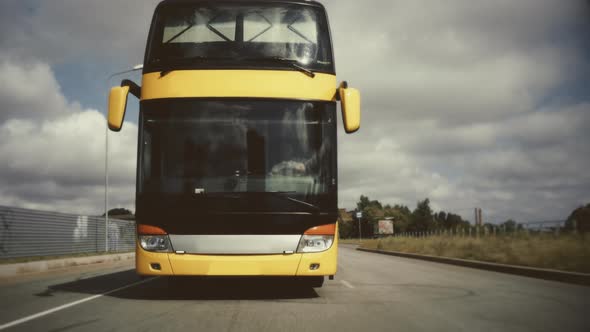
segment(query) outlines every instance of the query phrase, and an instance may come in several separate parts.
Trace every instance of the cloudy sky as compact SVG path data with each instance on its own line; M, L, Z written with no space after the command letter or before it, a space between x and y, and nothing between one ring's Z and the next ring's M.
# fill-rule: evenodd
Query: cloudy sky
M589 1L561 0L427 1L374 1L340 0L324 1L330 17L339 80L345 80L362 91L362 129L354 135L347 135L339 128L340 207L353 208L361 193L385 203L402 203L414 208L416 201L428 197L436 210L452 211L472 220L473 207L482 207L485 221L499 222L513 217L519 222L564 219L574 207L590 202L590 7ZM105 108L107 88L122 77L107 82L108 75L142 62L147 30L156 1L4 0L0 2L0 185L0 205L90 214L103 213L104 197ZM134 209L137 119L136 103L120 133L110 135L110 205Z

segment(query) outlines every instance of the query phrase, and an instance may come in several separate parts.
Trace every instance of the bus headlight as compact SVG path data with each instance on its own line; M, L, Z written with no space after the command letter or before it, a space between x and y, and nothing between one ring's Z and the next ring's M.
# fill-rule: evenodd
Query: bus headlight
M169 240L168 235L139 235L139 241L140 245L143 249L147 251L158 252L172 252L172 248Z
M334 240L334 235L302 235L301 239L298 246L297 253L304 253L319 252L324 251L330 248Z

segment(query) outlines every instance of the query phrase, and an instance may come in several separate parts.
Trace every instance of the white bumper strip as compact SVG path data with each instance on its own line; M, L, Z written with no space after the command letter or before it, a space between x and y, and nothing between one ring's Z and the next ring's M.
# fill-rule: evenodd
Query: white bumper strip
M295 252L300 241L301 235L173 235L169 235L174 251L183 251L188 254L282 254L290 251Z

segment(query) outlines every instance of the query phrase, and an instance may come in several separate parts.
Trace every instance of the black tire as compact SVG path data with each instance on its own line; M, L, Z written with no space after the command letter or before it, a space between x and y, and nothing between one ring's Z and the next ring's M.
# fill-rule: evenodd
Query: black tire
M181 289L183 281L182 278L180 278L176 276L166 276L165 279L166 285L169 290L174 290Z
M301 277L299 280L301 285L305 287L320 288L321 288L324 282L324 276L313 276L311 277Z

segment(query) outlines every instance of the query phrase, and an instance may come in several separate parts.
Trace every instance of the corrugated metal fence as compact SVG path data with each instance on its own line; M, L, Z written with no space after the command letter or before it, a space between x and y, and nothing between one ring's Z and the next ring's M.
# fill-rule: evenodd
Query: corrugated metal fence
M48 256L87 253L131 251L135 246L135 221L109 219L108 226L108 244L105 238L105 217L100 217L69 214L0 206L0 258L9 258L33 256Z

